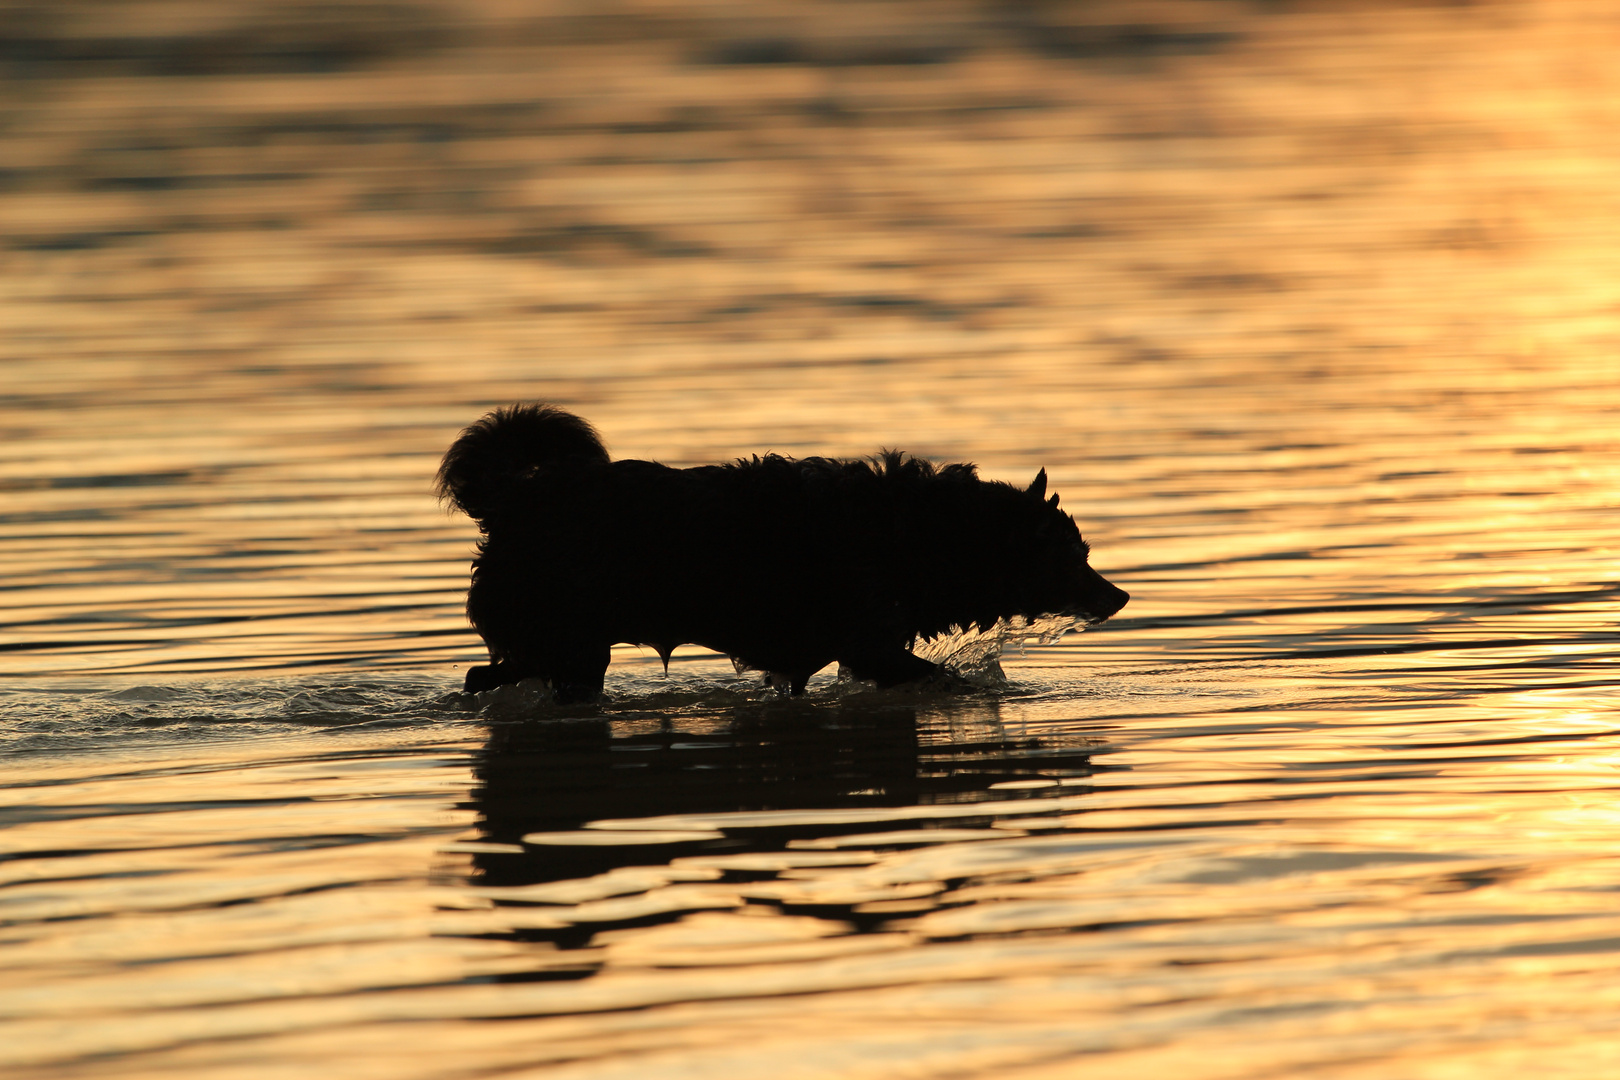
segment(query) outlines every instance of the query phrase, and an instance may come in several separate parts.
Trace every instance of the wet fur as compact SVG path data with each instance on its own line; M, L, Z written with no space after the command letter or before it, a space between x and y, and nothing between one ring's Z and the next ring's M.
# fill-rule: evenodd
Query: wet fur
M868 461L758 456L728 464L679 469L641 460L612 461L589 423L553 406L523 405L495 411L461 433L446 455L438 475L439 494L475 519L482 533L468 597L468 617L487 644L492 663L468 670L469 693L530 677L549 681L562 701L599 694L613 643L649 645L666 660L677 645L692 643L722 652L799 694L812 674L836 660L857 677L889 686L931 676L938 668L908 651L912 640L975 624L987 628L1002 617L1064 613L1101 622L1129 598L1090 569L1079 530L1046 489L1044 469L1027 490L978 478L973 464L936 465L890 450Z

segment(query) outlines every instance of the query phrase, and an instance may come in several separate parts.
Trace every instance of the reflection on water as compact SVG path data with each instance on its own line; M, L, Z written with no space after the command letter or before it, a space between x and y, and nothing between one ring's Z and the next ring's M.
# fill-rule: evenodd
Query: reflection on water
M1238 1076L1310 1066L1365 1076L1505 1068L1547 1052L1577 1075L1600 1075L1612 1019L1620 860L1613 855L1614 736L1561 703L1523 710L1331 689L1320 668L1271 681L1219 668L1164 677L1122 670L1088 694L1032 669L1027 690L936 700L831 690L784 702L739 682L718 661L668 687L651 675L618 701L572 713L484 719L441 685L398 682L200 689L165 709L156 693L101 692L58 704L62 715L136 705L159 740L15 758L8 901L7 1056L21 1076L160 1074L271 1075L290 1069L430 1076L537 1069L566 1076L678 1074L688 1068L830 1076L1016 1069L1062 1076L1082 1053L1106 1075L1185 1064L1199 1075ZM252 713L269 732L204 735L192 713ZM300 731L286 718L307 708L324 717Z
M1615 528L1617 303L1614 12L1571 0L1426 9L1368 3L701 5L586 10L510 4L156 4L13 5L1 13L0 178L0 553L0 743L8 751L0 887L0 1057L9 1077L916 1076L1607 1076L1617 1068ZM470 699L453 692L480 652L460 613L472 534L428 495L436 459L457 429L496 403L551 399L592 419L617 455L691 464L757 451L861 455L890 444L1023 482L1043 465L1132 607L1102 628L1004 655L1007 685L946 696L865 692L825 674L786 702L702 651L617 650L604 703L565 709L517 692Z

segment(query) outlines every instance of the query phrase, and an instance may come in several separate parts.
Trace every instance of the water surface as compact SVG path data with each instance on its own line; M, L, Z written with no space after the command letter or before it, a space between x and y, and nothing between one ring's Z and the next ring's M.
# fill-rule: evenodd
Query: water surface
M115 4L13 9L4 59L0 439L0 737L6 782L0 890L0 1061L12 1077L557 1076L1407 1078L1610 1075L1620 1056L1614 525L1620 286L1613 11L1563 1L1424 9L1372 4L690 6L626 6L613 16L491 2L442 7ZM1003 657L1008 685L967 694L877 693L821 675L803 700L782 700L703 651L616 650L604 703L562 708L521 690L469 699L454 692L481 652L460 611L474 529L430 498L436 458L460 427L495 405L538 398L589 416L616 454L690 465L760 451L851 456L893 445L1023 484L1042 466L1131 605L1105 626Z

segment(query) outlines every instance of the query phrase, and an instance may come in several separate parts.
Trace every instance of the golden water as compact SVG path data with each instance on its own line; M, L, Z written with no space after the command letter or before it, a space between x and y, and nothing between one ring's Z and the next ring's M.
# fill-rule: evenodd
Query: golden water
M828 4L580 7L477 3L319 8L141 2L8 8L1 175L0 720L6 805L0 846L0 1063L8 1077L961 1077L1601 1077L1620 1070L1620 756L1614 543L1620 411L1620 18L1608 4ZM480 653L459 612L473 530L429 498L436 457L460 427L496 403L556 401L594 420L615 454L688 465L762 450L854 455L893 445L1022 483L1042 465L1131 605L1105 627L1005 658L1006 691L956 697L860 693L820 676L804 701L778 700L713 656L618 650L604 705L562 711L515 692L473 703L452 692Z

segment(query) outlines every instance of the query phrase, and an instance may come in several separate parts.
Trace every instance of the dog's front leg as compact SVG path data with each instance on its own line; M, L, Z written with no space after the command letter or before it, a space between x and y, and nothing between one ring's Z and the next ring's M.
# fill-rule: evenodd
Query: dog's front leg
M938 665L921 658L902 648L867 647L840 655L837 661L856 679L876 682L880 689L930 678L941 670Z

